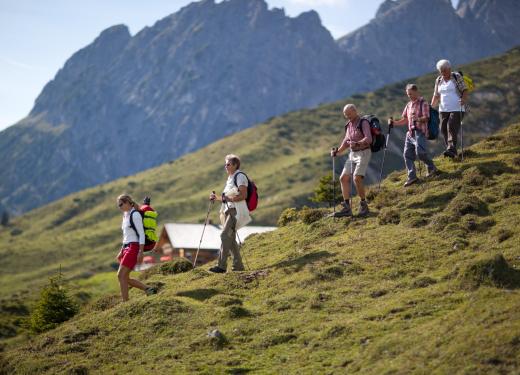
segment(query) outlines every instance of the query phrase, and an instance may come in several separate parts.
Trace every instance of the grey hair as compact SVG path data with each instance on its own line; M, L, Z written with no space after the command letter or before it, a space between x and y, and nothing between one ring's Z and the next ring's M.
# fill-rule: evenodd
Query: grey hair
M343 109L343 113L344 112L349 109L353 109L353 110L357 111L357 109L355 105L353 104L346 104Z
M412 83L410 83L406 85L406 90L410 90L417 91L418 89L417 85Z
M436 64L436 67L438 71L440 71L445 68L451 68L451 62L445 59L441 59L443 60L439 60Z

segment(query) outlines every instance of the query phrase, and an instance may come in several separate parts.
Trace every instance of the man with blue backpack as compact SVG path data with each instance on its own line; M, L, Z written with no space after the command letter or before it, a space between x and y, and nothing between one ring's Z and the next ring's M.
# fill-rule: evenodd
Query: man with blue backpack
M426 164L428 171L426 177L433 177L438 171L428 154L427 147L427 139L435 139L437 132L433 138L430 132L438 131L438 120L437 123L437 128L429 126L431 123L430 105L421 97L416 84L408 84L406 87L406 94L410 100L406 105L402 113L402 118L398 120L388 119L388 123L390 127L404 125L408 124L408 130L406 137L403 154L407 170L408 178L404 185L406 187L418 182L418 179L415 166L415 161L417 157Z

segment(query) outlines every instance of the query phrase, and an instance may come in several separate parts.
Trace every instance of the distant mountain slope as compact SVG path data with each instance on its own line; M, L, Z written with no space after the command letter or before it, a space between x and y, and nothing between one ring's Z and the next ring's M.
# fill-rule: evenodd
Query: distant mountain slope
M0 203L13 214L18 214L76 191L156 166L199 148L225 136L291 110L312 107L408 77L432 71L436 60L446 57L458 64L506 50L518 43L518 22L520 7L513 1L476 0L460 2L457 14L448 0L386 0L369 24L335 42L315 12L306 12L294 18L287 17L281 9L269 9L264 0L229 0L216 3L212 0L204 0L190 5L131 36L126 26L118 25L103 31L95 41L73 55L39 95L29 116L0 133L0 159L4 160L0 173Z
M0 242L9 245L0 248L3 267L0 277L0 298L24 290L33 290L60 266L70 277L80 277L108 269L120 241L120 215L115 203L116 196L126 191L139 199L148 194L152 196L154 206L160 213L160 222L175 221L202 222L207 208L207 195L212 190L220 191L224 182L223 157L232 151L242 157L244 170L258 183L260 198L259 208L253 213L254 223L275 224L282 210L288 207L313 204L308 200L321 177L331 173L330 147L341 141L343 130L342 107L347 102L354 102L364 113L375 113L382 119L391 115L398 116L406 102L404 91L404 81L365 95L359 95L314 109L295 112L273 119L266 123L230 136L175 161L150 170L76 193L14 219L10 228L0 228ZM473 110L464 123L468 144L513 122L520 122L520 47L506 54L462 67L475 78L479 90L472 95ZM391 147L387 157L385 172L403 168L402 151L403 129L395 129L391 136ZM382 152L378 152L370 163L369 175L372 182L378 178ZM431 88L435 77L429 74L416 80L420 88ZM211 218L217 222L217 209L213 208ZM342 167L338 160L338 173Z
M55 373L232 374L256 373L313 374L435 374L515 374L520 367L520 235L520 124L516 124L472 147L464 163L438 160L442 175L404 190L402 184L406 177L403 171L395 172L383 183L382 190L369 193L374 213L367 218L342 219L322 218L319 211L305 210L287 216L286 227L248 239L242 250L251 270L226 274L210 274L206 266L178 275L162 274L161 270L149 271L147 282L162 287L157 295L148 297L132 289L129 303L117 303L117 296L108 295L93 303L75 318L52 331L9 345L1 354L0 363L3 373ZM158 169L148 173L148 177L160 178ZM83 227L89 220L83 215Z
M39 95L29 116L18 124L2 132L0 144L0 158L10 161L0 170L0 198L15 212L24 211L75 191L158 165L275 115L333 100L355 89L351 80L337 80L346 64L330 33L322 25L316 12L306 12L295 18L287 17L281 9L268 10L264 0L233 0L216 3L210 0L191 4L131 37L126 26L120 25L106 30L90 45L75 53Z

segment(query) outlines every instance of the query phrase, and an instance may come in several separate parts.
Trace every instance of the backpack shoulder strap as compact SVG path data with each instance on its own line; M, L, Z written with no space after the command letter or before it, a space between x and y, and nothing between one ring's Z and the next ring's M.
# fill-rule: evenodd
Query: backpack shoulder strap
M365 136L366 138L366 134L364 134L362 125L363 123L363 121L367 121L369 125L370 128L370 122L367 117L362 116L361 118L360 116L360 120L358 124L358 131L359 129L362 133L364 137Z
M134 207L130 213L130 217L129 222L130 220L130 225L135 232L138 238L139 238L139 234L136 228L135 224L133 220L133 216L134 212L138 212Z
M234 183L237 188L238 188L237 179L239 174L243 174L246 178L248 182L248 187L249 185L249 180L248 176L243 172L241 171L237 173L236 173L234 177Z
M419 118L420 117L422 117L423 113L423 109L424 99L421 99L419 104L420 106Z

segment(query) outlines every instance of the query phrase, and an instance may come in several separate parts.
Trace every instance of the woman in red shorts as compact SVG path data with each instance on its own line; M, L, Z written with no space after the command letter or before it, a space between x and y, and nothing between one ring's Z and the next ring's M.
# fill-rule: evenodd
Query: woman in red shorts
M126 302L129 298L128 293L130 286L143 290L147 295L154 294L158 291L154 288L146 285L138 280L130 278L130 272L134 269L135 265L142 262L144 249L145 237L143 223L141 215L138 211L139 207L129 195L120 195L117 199L117 204L119 208L123 213L122 227L123 235L123 245L117 257L120 264L118 271L118 278L120 285L122 300ZM131 217L134 224L134 228L132 227L130 219Z

